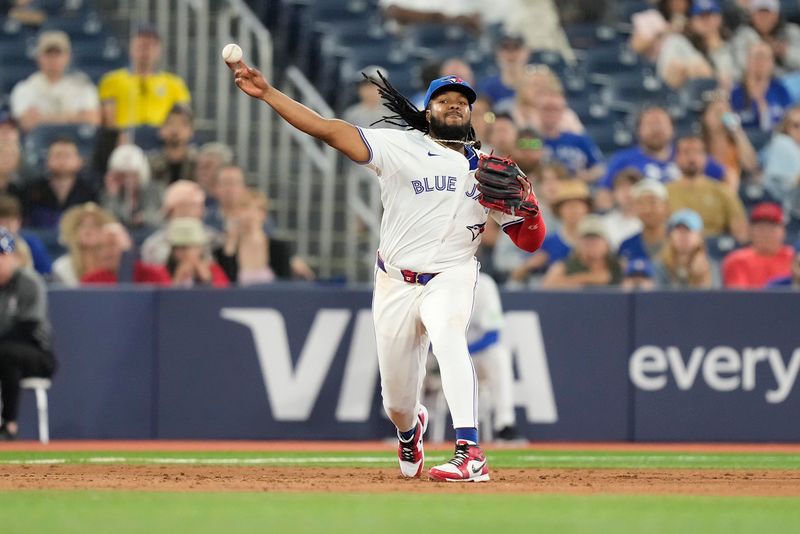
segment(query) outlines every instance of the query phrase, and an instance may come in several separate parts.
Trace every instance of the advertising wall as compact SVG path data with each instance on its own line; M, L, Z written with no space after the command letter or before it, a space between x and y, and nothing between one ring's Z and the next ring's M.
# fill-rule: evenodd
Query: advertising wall
M380 439L392 436L392 427L382 414L369 291L337 288L279 286L255 290L51 290L50 298L59 368L50 394L53 439ZM792 321L800 302L800 294L708 293L516 292L503 294L506 321L503 339L514 355L516 416L521 434L533 440L574 440L799 441L800 427L792 417L800 408L796 380L800 367L800 331ZM31 393L23 400L22 437L35 436L35 412Z

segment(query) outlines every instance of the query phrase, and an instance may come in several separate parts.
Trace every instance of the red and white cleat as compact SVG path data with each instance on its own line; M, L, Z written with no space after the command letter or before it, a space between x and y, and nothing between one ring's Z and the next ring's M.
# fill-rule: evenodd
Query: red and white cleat
M398 439L398 455L401 473L404 477L409 478L418 477L422 472L424 465L424 459L423 436L427 429L428 423L428 411L424 406L420 406L418 414L418 422L414 436L410 441L406 442Z
M463 440L456 441L454 457L447 463L433 467L429 472L430 476L435 480L440 481L466 482L468 481L479 482L490 480L487 460L483 451L480 447Z

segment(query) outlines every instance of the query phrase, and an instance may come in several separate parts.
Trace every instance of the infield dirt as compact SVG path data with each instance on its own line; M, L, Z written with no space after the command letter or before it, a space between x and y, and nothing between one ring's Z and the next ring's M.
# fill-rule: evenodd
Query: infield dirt
M352 492L384 492L407 491L432 493L447 492L604 494L668 494L734 496L800 496L800 471L792 470L638 469L634 470L602 469L494 469L490 483L462 484L434 482L425 476L419 479L403 480L395 469L386 468L334 467L228 467L212 466L68 465L5 465L0 472L0 490L79 489L161 491Z

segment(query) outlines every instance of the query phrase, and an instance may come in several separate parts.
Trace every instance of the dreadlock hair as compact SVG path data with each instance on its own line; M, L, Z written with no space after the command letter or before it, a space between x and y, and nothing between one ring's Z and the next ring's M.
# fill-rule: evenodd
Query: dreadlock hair
M426 117L425 110L420 110L406 97L393 87L380 71L377 71L380 83L362 72L362 76L377 87L380 95L384 101L383 105L395 115L385 116L369 126L373 126L381 122L405 128L409 130L416 130L429 135L430 125ZM476 137L475 130L471 126L466 141L475 143L471 145L476 149L480 149L481 143Z

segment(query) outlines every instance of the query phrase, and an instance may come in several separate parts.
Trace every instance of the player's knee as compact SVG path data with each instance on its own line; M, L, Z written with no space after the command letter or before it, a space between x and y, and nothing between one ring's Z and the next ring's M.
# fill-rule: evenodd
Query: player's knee
M390 420L396 424L409 421L413 421L416 415L415 411L415 407L408 408L384 403L384 408Z

